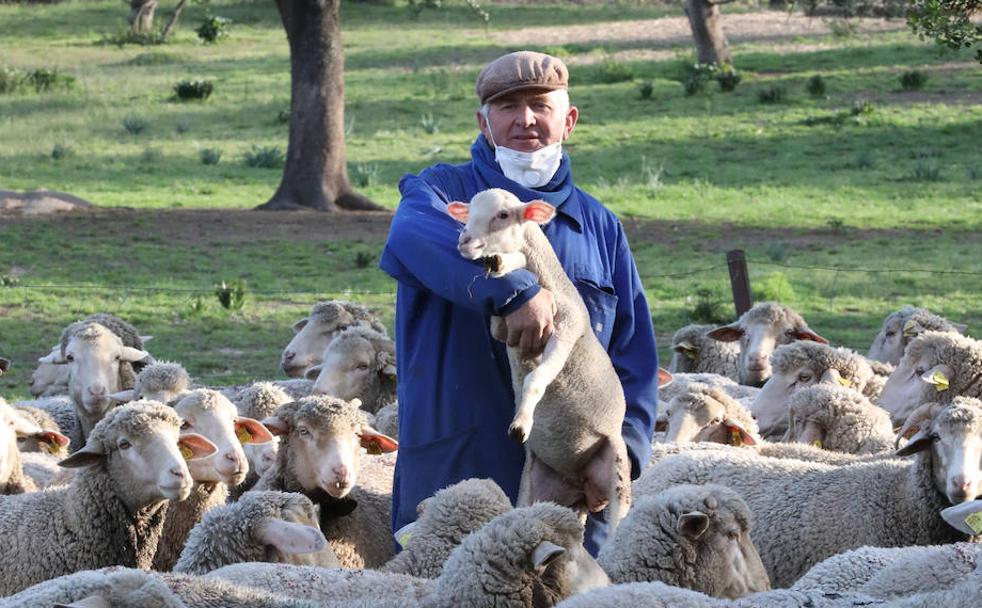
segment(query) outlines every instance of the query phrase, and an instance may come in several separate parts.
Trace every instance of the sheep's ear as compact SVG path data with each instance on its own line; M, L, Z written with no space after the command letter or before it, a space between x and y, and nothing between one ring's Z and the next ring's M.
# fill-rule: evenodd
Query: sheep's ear
M973 500L953 506L947 508L941 511L941 516L947 523L961 532L970 536L973 536L982 534L982 500Z
M469 206L461 202L454 201L447 205L447 211L450 216L462 223L467 223Z
M10 366L10 360L2 357L0 357L0 375L7 372Z
M60 467L67 468L79 468L91 466L105 461L106 455L101 445L94 445L86 444L83 448L75 452L58 463Z
M139 337L142 343L145 343L150 341L153 340L154 336L150 335L142 336L143 335L139 336Z
M62 354L59 348L54 348L48 355L38 358L38 363L45 363L58 365L67 364L68 362L66 358Z
M58 603L54 604L54 608L112 608L109 600L100 594L98 595L92 595L72 603L66 604Z
M206 458L218 452L218 448L209 440L203 436L196 433L181 433L178 439L178 446L185 460L196 460Z
M380 433L368 425L362 427L360 434L360 443L369 453L375 455L394 452L398 450L398 442L394 439L386 435Z
M273 435L263 424L253 418L243 417L236 417L234 424L236 435L241 444L263 444L273 441Z
M731 434L732 444L740 446L744 445L748 445L752 446L757 445L755 438L741 423L732 418L728 418L723 421L723 425L729 430Z
M261 544L273 546L283 554L290 555L311 553L321 551L328 544L320 529L305 525L273 518L269 518L257 524L254 529L254 535Z
M907 444L897 450L895 454L902 457L914 454L929 448L933 442L933 439L927 430L920 430L909 440Z
M49 453L52 453L69 445L70 439L61 433L53 431L42 431L36 434L37 439L43 444L48 446Z
M950 369L945 365L936 365L929 370L920 377L923 382L934 385L936 392L943 392L949 389L950 383Z
M670 372L659 367L658 370L658 388L662 388L666 387L671 384L673 380L673 376Z
M822 344L829 344L828 340L807 328L796 330L793 335L798 340L804 340L816 342Z
M532 221L538 224L546 224L554 218L556 213L555 207L542 200L534 200L524 205L523 220Z
M279 436L286 435L290 432L290 424L284 419L278 416L274 415L261 420L262 425L268 429L271 433L273 435Z
M854 388L852 383L849 379L842 377L839 371L833 368L828 368L822 375L819 381L821 383L835 385L839 385L848 388Z
M132 401L136 399L136 391L133 389L129 389L109 394L110 398L114 400L122 403L126 403Z
M677 523L677 531L687 538L694 540L698 538L708 529L709 523L709 516L699 511L692 511L681 515Z
M706 336L712 339L723 342L731 342L739 340L744 333L744 330L735 323L719 327L707 332Z
M408 546L418 522L417 521L413 521L397 530L393 535L397 543L404 549ZM423 504L421 502L417 509L417 513L420 513L419 507Z
M395 358L393 354L385 351L382 351L377 354L377 360L380 366L380 372L385 375L395 378L397 375L397 367Z
M804 428L798 438L798 442L811 445L822 450L825 441L826 433L824 428L816 422L809 421L804 424Z
M955 323L951 323L952 325L958 333L964 334L967 329L967 324Z
M136 362L143 361L151 356L147 351L124 346L122 349L121 357L120 361Z
M295 322L292 326L293 333L299 333L307 324L309 320L308 318L304 318Z
M304 375L305 379L313 381L316 380L323 368L323 365L315 365L305 370Z
M533 565L537 570L541 571L550 565L553 561L566 552L566 549L547 540L543 540L538 543L532 552L531 559Z

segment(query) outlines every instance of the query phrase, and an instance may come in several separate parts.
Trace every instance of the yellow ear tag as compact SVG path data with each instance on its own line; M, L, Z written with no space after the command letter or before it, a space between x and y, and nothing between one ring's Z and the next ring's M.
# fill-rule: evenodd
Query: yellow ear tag
M44 453L51 455L53 455L57 452L58 446L56 446L54 442L42 441L39 444L39 446Z
M398 541L400 545L404 548L407 546L412 536L412 532L405 532L399 537Z
M909 338L915 335L914 329L918 327L914 320L908 320L905 324L903 328L903 336Z
M937 392L942 392L949 389L949 381L946 375L942 372L936 370L932 376L933 383L935 386Z
M376 441L371 441L365 446L368 454L373 455L379 455L384 454L381 445Z
M236 431L236 435L238 440L241 444L247 444L253 442L253 436L244 426L240 426Z
M180 452L182 456L185 460L190 460L193 455L192 449L182 444L179 446Z
M852 384L850 380L846 378L837 375L837 379L838 383L844 387L849 388L853 385Z
M730 427L731 439L731 445L738 447L743 447L744 444L741 433L738 429L734 427Z
M977 534L982 534L982 510L971 514L964 519L965 523Z
M812 442L812 445L817 448L822 449L823 445L822 440L818 439Z

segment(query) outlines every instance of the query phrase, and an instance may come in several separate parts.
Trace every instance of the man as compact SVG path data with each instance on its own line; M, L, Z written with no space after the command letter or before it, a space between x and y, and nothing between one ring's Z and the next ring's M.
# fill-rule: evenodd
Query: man
M401 203L395 215L379 266L399 282L396 319L400 444L393 491L393 522L395 530L416 519L416 504L443 487L469 477L493 478L514 502L523 465L524 448L507 437L515 406L505 345L490 337L489 316L504 316L509 344L530 351L541 349L552 332L552 294L539 286L535 276L523 269L498 279L486 277L481 265L463 258L456 249L461 226L446 213L447 202L468 202L475 193L492 187L506 189L523 201L542 199L557 207L557 217L543 228L561 263L585 301L595 333L609 353L623 385L628 408L623 430L635 479L648 459L657 403L657 351L645 295L620 221L596 200L574 186L569 159L560 146L574 131L579 111L568 102L568 70L561 60L541 53L516 52L493 61L479 74L476 89L481 105L477 118L481 133L471 148L471 161L458 166L439 164L400 180ZM588 523L585 545L594 555L607 534L600 514L592 514Z

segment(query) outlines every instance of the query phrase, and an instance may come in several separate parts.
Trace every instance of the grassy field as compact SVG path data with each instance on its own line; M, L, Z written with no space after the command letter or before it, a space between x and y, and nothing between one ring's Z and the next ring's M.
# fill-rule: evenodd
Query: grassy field
M873 33L848 33L855 26L839 21L807 33L783 34L779 13L770 31L739 31L736 17L754 18L748 8L726 6L735 61L744 79L733 93L707 92L687 98L683 93L684 65L694 58L687 41L657 34L682 14L676 6L588 4L520 5L493 3L486 27L461 5L411 18L404 7L344 5L349 170L364 192L390 208L398 203L398 177L437 162L462 162L475 134L473 81L483 62L520 47L539 48L562 56L571 64L573 101L581 108L581 122L569 146L577 182L618 212L628 227L663 349L675 328L693 319L730 319L724 251L741 246L749 253L755 296L791 303L832 341L865 350L884 315L907 302L923 305L977 328L982 324L982 70L969 53L943 53L892 23ZM173 42L151 47L104 43L123 27L126 7L112 0L0 7L0 68L55 68L76 78L75 87L39 93L28 87L0 96L0 189L45 188L68 191L104 206L132 208L61 218L0 218L0 353L16 361L1 385L6 396L23 395L33 359L48 350L67 321L98 310L116 311L156 338L151 348L158 357L180 360L202 381L222 383L276 375L278 352L290 337L289 325L318 298L342 294L375 304L391 326L394 284L374 266L389 221L385 213L348 218L254 214L244 210L266 201L279 182L280 170L248 167L243 158L254 147L286 147L289 70L288 46L272 2L189 4ZM223 279L247 281L247 306L238 313L221 309L211 287ZM228 40L202 46L193 32L207 11L233 19ZM205 102L174 101L173 84L194 77L213 80L216 92ZM929 76L922 91L902 91L898 75L916 69ZM596 34L556 41L541 34L586 27ZM812 98L804 86L816 74L828 84L826 94ZM764 104L761 93L783 90L783 102ZM200 161L203 149L222 153L217 165Z

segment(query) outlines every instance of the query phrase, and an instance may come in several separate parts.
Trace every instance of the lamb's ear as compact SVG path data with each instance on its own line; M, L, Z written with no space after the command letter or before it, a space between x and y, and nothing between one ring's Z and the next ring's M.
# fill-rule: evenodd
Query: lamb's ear
M394 439L386 435L380 433L368 425L364 425L360 433L360 440L361 446L365 448L369 454L378 454L394 452L398 450L398 442Z
M295 322L292 326L293 333L299 333L307 324L310 318L305 318Z
M110 601L99 593L98 595L92 595L72 603L66 604L58 603L54 604L54 608L112 608Z
M320 373L323 368L323 365L315 365L305 370L304 375L305 379L313 381L316 380Z
M542 540L537 544L532 553L531 558L532 564L537 570L542 571L557 558L565 553L566 549L547 540Z
M800 340L804 340L816 342L822 344L829 344L828 340L806 327L806 328L795 330L794 335L795 339Z
M752 446L757 445L756 438L738 421L732 418L728 418L723 421L723 425L731 432L732 445L748 445Z
M707 332L706 336L712 339L723 342L731 342L739 340L744 333L744 330L736 323L735 323L719 327Z
M255 525L253 534L261 544L273 546L283 554L290 555L311 553L321 551L326 546L327 542L322 532L317 528L297 523L289 522L274 518L269 518Z
M243 417L236 417L234 424L236 435L241 444L263 444L273 441L273 435L263 424L253 418Z
M150 357L150 354L146 351L124 346L122 350L120 361L136 362L143 361Z
M466 223L468 218L468 205L457 201L447 204L447 211L450 216L462 223Z
M126 403L132 401L136 399L136 391L133 389L129 389L109 394L110 398L114 400L122 403Z
M681 515L677 523L677 531L687 538L694 540L700 537L708 528L710 519L709 516L699 511L691 511Z
M933 439L927 430L920 430L913 436L909 440L907 444L897 450L895 456L908 456L929 448L933 442Z
M181 433L178 439L178 446L185 460L194 460L206 458L218 452L218 448L209 440L203 436L196 433Z
M556 208L543 200L534 200L524 205L523 220L532 221L540 225L545 224L552 220L555 216L556 212Z
M948 524L967 535L972 536L982 534L982 500L973 500L949 507L941 511L941 516Z
M60 467L67 468L80 468L94 465L103 462L106 457L103 447L99 444L92 444L91 442L58 463Z

